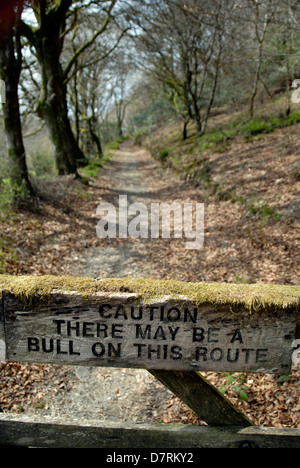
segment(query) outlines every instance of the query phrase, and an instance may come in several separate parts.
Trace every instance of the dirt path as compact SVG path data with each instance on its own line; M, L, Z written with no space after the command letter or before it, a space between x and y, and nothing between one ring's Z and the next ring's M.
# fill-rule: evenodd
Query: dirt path
M299 284L299 223L296 212L285 214L286 207L294 207L299 199L299 180L293 176L294 160L299 160L298 135L293 136L288 154L283 150L284 140L280 132L253 143L249 148L243 144L233 145L225 154L217 153L213 155L216 180L222 185L224 191L238 190L241 198L250 199L250 193L258 191L269 206L278 198L278 210L284 217L279 221L269 216L262 217L249 210L249 206L237 201L216 196L208 197L207 190L197 187L170 172L153 159L148 151L126 142L88 188L70 178L60 178L46 183L40 214L19 213L17 221L2 222L1 228L7 240L11 240L18 253L18 262L11 264L10 274L91 276L97 278L131 276L199 282L260 282L278 284ZM91 368L61 368L14 364L0 365L0 411L33 412L50 417L66 416L80 420L101 419L150 422L154 421L196 423L190 412L175 399L170 403L171 394L145 371ZM105 240L97 238L95 230L98 220L96 209L100 203L109 202L117 206L119 195L127 194L129 202L196 202L205 203L205 247L198 251L187 251L183 239L134 240ZM279 387L276 376L251 374L243 376L248 398L248 403L238 398L232 385L228 387L227 397L258 425L285 427L300 427L299 385L300 369L298 365ZM210 373L205 376L216 386L226 384L226 377ZM263 143L264 158L260 157ZM277 195L280 181L280 200ZM229 169L234 173L227 178ZM285 178L278 179L280 174L285 174ZM276 172L272 171L276 159ZM267 163L270 170L264 170Z
M70 389L67 394L63 392L50 402L44 412L54 417L72 415L73 418L84 420L93 419L124 421L134 421L149 422L155 420L164 412L172 394L145 370L119 369L103 369L83 367L77 367L75 371L75 375ZM151 270L145 260L147 255L148 240L136 242L103 242L101 246L87 248L84 252L84 256L72 270L72 274L79 276L90 276L95 278L136 276L141 277L149 276ZM145 152L136 148L130 142L124 144L105 172L113 182L112 187L107 193L107 200L118 206L118 195L127 195L129 204L136 202L149 203L151 196L149 189L150 181L145 178L145 172L150 176L145 164ZM144 165L143 172L140 168Z
M86 251L85 265L82 270L80 276L91 276L96 278L113 277L125 277L129 276L144 277L148 277L150 274L149 266L145 260L148 251L149 241L139 239L137 243L130 240L111 242L108 239L104 244L104 248L95 247ZM116 156L106 170L109 172L109 180L112 181L112 188L107 192L105 201L112 203L116 208L119 204L119 195L126 195L128 200L128 204L139 202L148 205L151 200L152 195L151 188L151 169L147 163L147 155L145 155L145 151L133 146L131 141L123 143L121 150L117 152Z

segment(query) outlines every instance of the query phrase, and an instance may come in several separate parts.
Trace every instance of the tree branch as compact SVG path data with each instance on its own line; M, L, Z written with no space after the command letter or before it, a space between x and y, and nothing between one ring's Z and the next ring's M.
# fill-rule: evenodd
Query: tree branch
M35 44L35 34L33 29L26 23L22 20L20 20L19 25L19 32L21 36L26 37L30 44L34 46Z
M114 7L117 2L117 0L112 0L111 4L106 16L105 20L100 29L96 31L90 40L89 40L75 51L68 64L64 71L63 76L64 80L66 80L76 60L87 48L91 46L96 39L102 34L105 32L110 21L111 17L111 13Z
M83 69L98 63L106 59L118 46L121 40L126 33L127 33L128 29L125 29L121 34L112 48L110 49L101 56L91 61L78 66L77 67L76 71L75 71L70 75L65 76L65 72L64 75L64 82L67 83L73 78L75 73ZM76 62L77 57L75 58L74 63Z

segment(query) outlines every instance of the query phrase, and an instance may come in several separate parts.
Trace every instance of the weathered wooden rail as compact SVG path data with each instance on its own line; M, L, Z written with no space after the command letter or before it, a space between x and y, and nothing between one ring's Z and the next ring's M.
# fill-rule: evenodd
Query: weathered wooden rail
M210 427L138 425L120 425L97 422L81 426L71 421L46 421L7 414L0 416L0 446L91 446L109 448L139 447L154 448L241 447L300 447L300 431L296 429L282 430L271 428L258 428L200 375L198 371L288 374L292 367L293 342L300 337L300 287L264 285L195 284L163 281L123 279L96 281L80 278L36 277L20 277L0 276L1 299L0 308L0 359L18 362L48 363L64 365L135 368L145 368L194 410Z

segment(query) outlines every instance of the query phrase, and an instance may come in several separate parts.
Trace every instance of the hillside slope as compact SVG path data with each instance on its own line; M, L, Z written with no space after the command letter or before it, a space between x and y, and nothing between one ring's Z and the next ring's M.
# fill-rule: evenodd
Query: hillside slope
M206 207L206 218L204 255L206 266L201 275L204 279L216 281L239 281L254 282L265 281L286 284L299 284L300 276L299 264L300 242L300 150L298 114L293 114L288 125L283 117L278 122L278 126L270 127L271 118L258 119L246 124L225 125L212 128L203 138L192 132L190 138L183 142L178 124L170 125L158 130L146 138L144 142L161 165L170 180L178 178L194 188L194 200L204 202ZM175 188L170 194L173 198L180 197Z

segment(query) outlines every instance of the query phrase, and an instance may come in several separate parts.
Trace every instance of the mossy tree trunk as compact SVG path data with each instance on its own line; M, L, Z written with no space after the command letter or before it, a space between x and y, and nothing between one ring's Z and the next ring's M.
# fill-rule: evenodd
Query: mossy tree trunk
M35 49L41 70L42 83L42 87L37 111L39 115L45 122L47 129L55 150L55 155L58 171L60 175L69 174L73 173L77 175L77 168L86 163L87 161L74 136L68 114L67 95L67 87L60 59L62 53L65 34L67 14L72 2L71 0L62 0L50 6L45 0L41 0L34 7L34 11L39 27L34 29L22 22L22 32L27 38Z
M94 125L95 127L96 120L95 116L94 116L87 119L88 126L90 135L92 140L95 144L97 149L97 154L100 160L103 156L103 151L100 136L98 136L98 135L94 129Z
M68 114L67 99L67 91L66 86L63 81L63 75L57 52L58 51L42 38L37 42L38 58L42 71L42 88L38 108L37 110L40 117L44 120L52 142L54 146L57 169L60 175L69 174L77 172L77 168L86 163L86 159L78 144L72 130Z
M18 19L20 16L22 8L22 1L17 0L14 2L4 2L0 7L0 75L5 84L5 102L2 103L4 124L4 130L7 142L8 152L11 170L11 177L18 187L23 187L31 196L33 193L33 189L29 179L25 151L22 134L22 129L19 104L18 89L18 85L20 77L22 61L21 53L20 38L18 32Z

